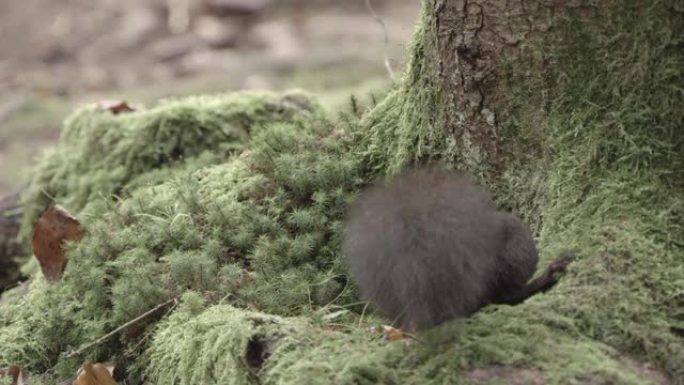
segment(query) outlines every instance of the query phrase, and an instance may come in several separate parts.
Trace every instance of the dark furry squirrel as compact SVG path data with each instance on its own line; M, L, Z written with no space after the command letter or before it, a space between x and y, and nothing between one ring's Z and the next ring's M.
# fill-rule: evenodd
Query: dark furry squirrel
M352 275L358 284L362 296L402 328L408 330L426 329L452 319L467 317L489 303L518 304L536 293L545 291L553 287L574 257L573 252L564 252L537 278L528 282L535 272L539 257L530 230L518 217L510 213L498 211L488 195L463 174L432 167L424 167L411 170L387 182L374 185L363 190L351 207L347 219L343 249Z

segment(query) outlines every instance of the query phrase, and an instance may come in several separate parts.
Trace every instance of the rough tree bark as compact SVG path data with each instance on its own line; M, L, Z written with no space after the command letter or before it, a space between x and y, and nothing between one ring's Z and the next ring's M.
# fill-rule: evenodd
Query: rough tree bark
M585 16L596 11L601 5L585 5L581 1L531 0L498 1L492 0L433 0L424 2L421 30L417 32L406 79L398 91L367 117L367 126L378 128L371 141L387 133L386 124L394 124L411 132L402 132L402 128L392 129L399 135L398 146L388 150L389 164L383 163L377 168L394 172L411 162L427 158L448 156L454 159L454 152L459 152L460 162L467 164L481 173L491 174L501 160L501 123L510 102L509 77L525 74L511 74L503 64L518 60L542 39L553 28L555 21L571 12ZM390 111L398 107L393 98L402 99L400 111ZM370 157L376 157L377 145L371 146Z
M442 1L434 1L431 19L435 35L436 57L439 87L443 102L450 107L444 109L448 132L457 137L461 137L467 132L484 153L495 158L499 151L499 138L496 127L497 123L496 112L501 110L500 102L503 97L502 76L499 65L504 58L519 55L519 50L534 43L542 34L551 28L554 16L564 11L564 2L518 1Z

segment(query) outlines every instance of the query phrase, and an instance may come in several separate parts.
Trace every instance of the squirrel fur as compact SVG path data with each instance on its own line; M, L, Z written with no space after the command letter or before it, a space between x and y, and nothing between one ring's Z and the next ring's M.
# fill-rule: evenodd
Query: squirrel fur
M350 270L360 289L363 298L370 301L383 313L404 329L426 329L452 319L469 316L488 303L519 303L536 292L547 290L555 283L555 273L564 269L571 257L565 256L541 278L531 284L526 283L534 274L539 258L532 235L526 225L516 216L510 213L498 211L488 195L463 174L434 168L418 168L410 171L385 183L376 184L362 191L349 210L346 226L343 248Z

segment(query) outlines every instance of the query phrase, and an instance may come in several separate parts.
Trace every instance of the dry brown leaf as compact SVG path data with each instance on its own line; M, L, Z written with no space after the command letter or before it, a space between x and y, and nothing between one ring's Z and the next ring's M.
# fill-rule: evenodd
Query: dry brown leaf
M401 329L395 328L391 326L387 325L383 325L379 328L375 327L370 328L371 333L383 333L383 338L389 341L396 341L406 339L410 337L410 334Z
M79 371L76 379L74 380L73 385L117 385L117 383L113 377L113 373L115 365L111 363L95 363L97 364L86 363Z
M32 239L33 252L40 264L43 274L47 280L51 282L58 281L61 277L66 266L67 260L64 245L65 241L78 241L82 239L83 235L83 231L78 221L65 209L57 204L47 209L41 217L35 227Z
M27 385L29 384L28 379L28 374L25 370L21 369L18 374L15 382L16 384L17 385Z
M0 377L4 376L8 376L12 377L12 385L28 385L27 378L28 380L28 375L26 371L15 365L0 369Z
M395 328L391 326L385 325L383 325L383 329L384 333L386 339L390 341L395 341L404 339L408 337L408 336L403 330Z
M99 107L110 112L115 115L123 113L133 112L137 110L124 101L99 101Z

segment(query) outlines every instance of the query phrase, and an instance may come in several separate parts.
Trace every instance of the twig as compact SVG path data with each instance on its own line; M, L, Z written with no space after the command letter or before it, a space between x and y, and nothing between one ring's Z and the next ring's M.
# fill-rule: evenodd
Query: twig
M72 351L66 354L66 358L71 358L79 355L90 348L99 344L125 329L135 323L149 316L157 311L162 308L172 303L174 304L174 306L178 303L178 299L179 298L175 297L163 303L158 305L154 308L129 321L110 332L94 341L83 346L76 351Z
M366 302L363 309L359 319L358 327L360 328L362 325L363 320L367 309L370 303L368 302Z
M129 352L125 354L125 355L130 357L132 353L136 351L139 347L143 345L145 342L150 336L149 332L148 334L145 334L143 338L141 338L139 342L132 348L127 351ZM175 305L174 303L174 306L169 309L162 317L163 318L167 316L173 309L174 309Z
M386 25L373 8L371 4L371 0L365 0L365 4L368 11L373 19L379 24L383 31L384 37L384 64L390 78L395 83L395 76L390 63L388 53L389 40L388 33Z

